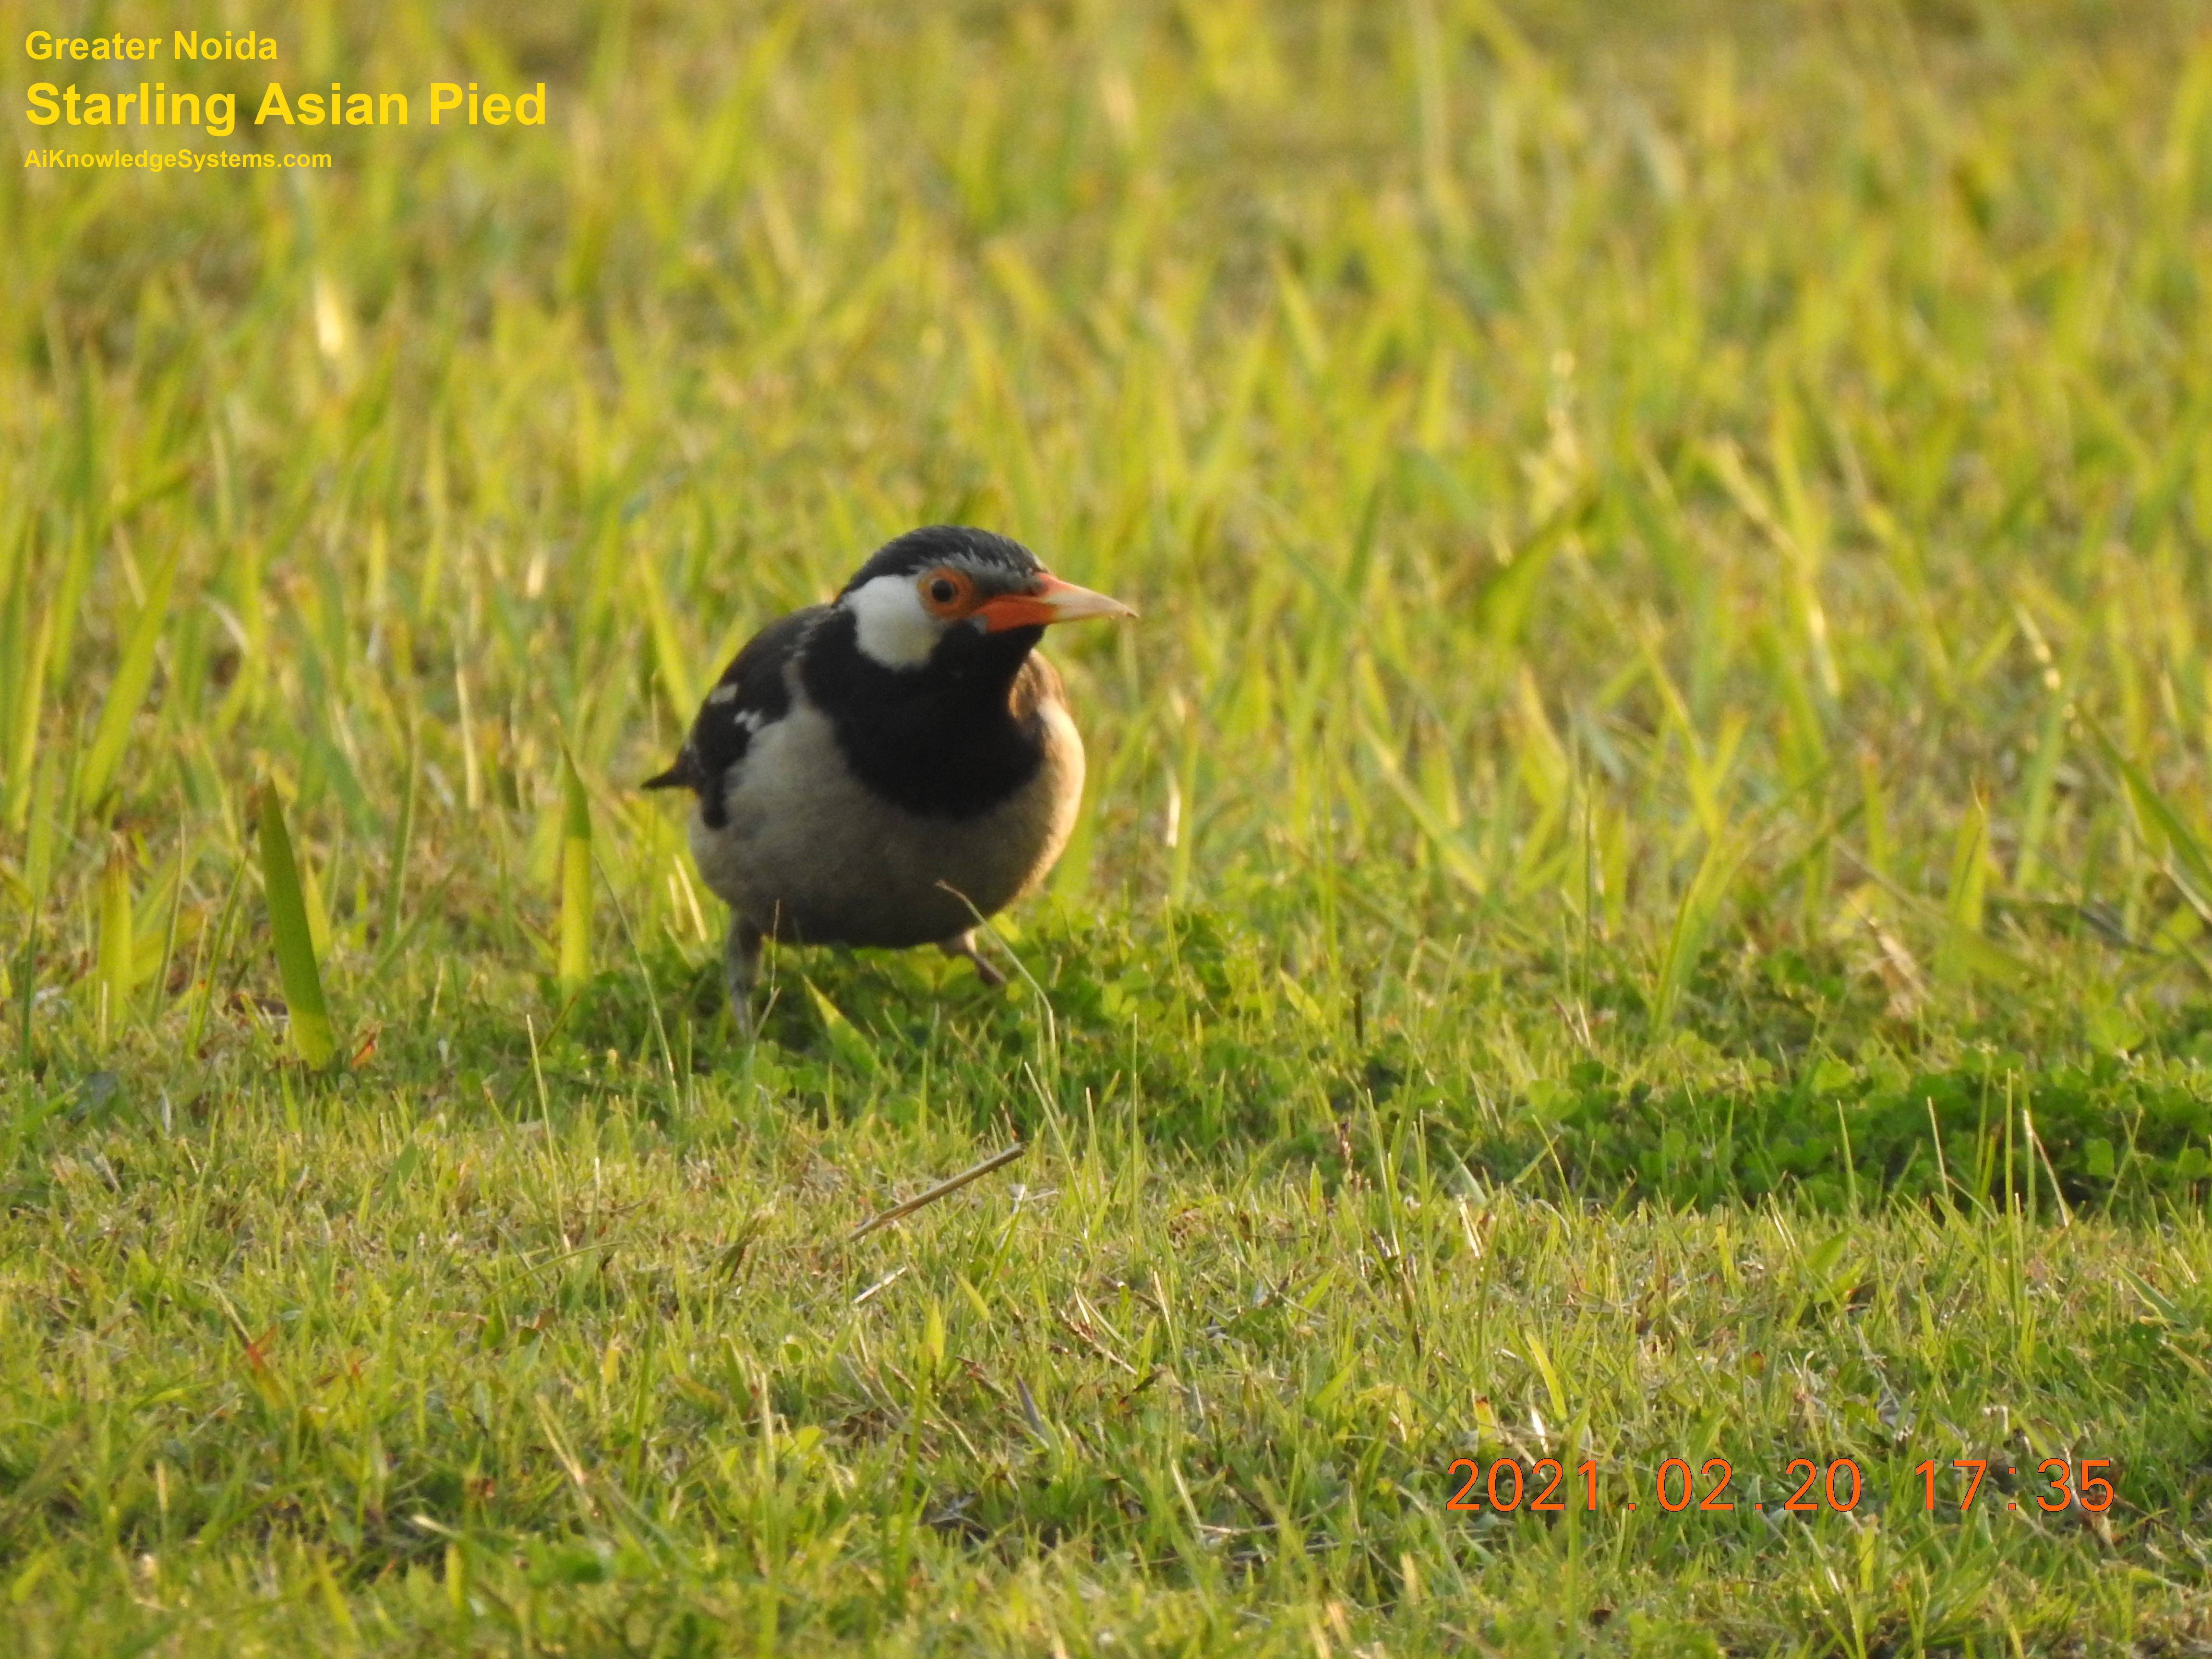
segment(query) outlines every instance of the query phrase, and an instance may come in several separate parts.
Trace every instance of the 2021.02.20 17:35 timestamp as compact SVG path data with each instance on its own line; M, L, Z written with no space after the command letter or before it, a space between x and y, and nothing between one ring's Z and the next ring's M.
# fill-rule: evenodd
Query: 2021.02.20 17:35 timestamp
M1511 1512L1523 1506L1538 1512L1564 1512L1580 1486L1583 1510L1594 1513L1599 1507L1599 1482L1596 1460L1584 1460L1570 1474L1559 1460L1543 1458L1525 1468L1516 1459L1495 1460L1486 1468L1473 1458L1458 1458L1448 1467L1449 1479L1467 1475L1446 1502L1448 1510ZM1823 1468L1810 1459L1797 1458L1788 1463L1786 1480L1798 1484L1777 1509L1794 1512L1850 1511L1859 1504L1865 1486L1858 1463L1849 1458L1833 1460ZM2117 1494L2111 1479L2098 1472L2111 1468L2112 1459L2046 1459L2035 1467L2042 1483L2033 1500L2043 1511L2053 1514L2076 1504L2093 1513L2109 1510ZM1701 1493L1686 1459L1667 1458L1656 1470L1655 1496L1662 1510L1734 1511L1741 1504L1727 1492L1735 1472L1729 1460L1716 1456L1704 1462L1700 1474L1710 1485ZM1974 1504L1991 1462L1985 1459L1954 1459L1949 1472L1962 1488L1958 1507L1963 1512ZM1931 1458L1916 1466L1923 1510L1936 1510L1940 1465ZM2007 1498L2006 1509L2017 1510L2021 1499ZM2017 1473L2017 1466L2002 1467L2008 1478ZM1755 1510L1767 1508L1763 1499L1747 1505ZM1632 1510L1638 1504L1631 1498L1620 1506Z

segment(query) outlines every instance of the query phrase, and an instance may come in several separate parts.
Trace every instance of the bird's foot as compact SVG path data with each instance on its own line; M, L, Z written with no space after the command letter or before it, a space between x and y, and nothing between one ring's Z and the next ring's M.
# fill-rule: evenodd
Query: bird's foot
M939 942L939 948L947 956L968 960L973 964L979 978L988 986L994 988L1003 987L1006 982L1006 975L978 951L972 928Z

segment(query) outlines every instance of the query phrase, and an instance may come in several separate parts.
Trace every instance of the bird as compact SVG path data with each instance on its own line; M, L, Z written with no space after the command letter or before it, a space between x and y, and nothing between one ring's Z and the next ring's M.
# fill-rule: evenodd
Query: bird
M1036 888L1056 861L1073 826L1084 784L1084 750L1056 671L1035 648L1050 624L1134 615L1127 604L1054 576L1021 543L987 530L939 524L904 532L871 555L830 603L805 607L767 624L736 655L708 692L674 763L641 787L693 792L689 845L705 884L731 907L723 971L738 1032L750 1033L750 1000L765 942L905 948L930 945L972 963L985 984L1003 985L1005 976L976 949L975 925Z

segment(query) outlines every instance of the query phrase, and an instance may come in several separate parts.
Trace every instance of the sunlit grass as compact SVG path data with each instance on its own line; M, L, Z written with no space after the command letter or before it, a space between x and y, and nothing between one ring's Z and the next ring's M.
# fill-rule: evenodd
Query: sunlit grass
M1896 1650L2202 1637L2212 1121L2212 699L2206 672L2212 58L2185 9L1498 10L1196 3L1154 9L269 14L302 81L546 80L545 130L340 131L330 175L100 179L0 168L0 1611L35 1652L157 1644L702 1649L854 1638L1019 1651L1194 1646ZM772 952L757 1048L721 1010L719 905L699 886L670 804L638 793L735 647L903 528L981 522L1144 611L1141 624L1054 641L1091 751L1088 808L1048 896L1000 923L1024 972L1001 994L937 958ZM1450 1457L1535 1437L1643 1480L1662 1458L1859 1456L1893 1498L1923 1456L2112 1455L2124 1476L2110 1524L1829 1518L1795 1529L1618 1512L1548 1529L1444 1512ZM859 1246L842 1230L1018 1133L1015 1170ZM150 7L75 24L0 4L15 30L173 25ZM297 856L294 893L264 890L268 824ZM301 951L331 1029L294 1030Z

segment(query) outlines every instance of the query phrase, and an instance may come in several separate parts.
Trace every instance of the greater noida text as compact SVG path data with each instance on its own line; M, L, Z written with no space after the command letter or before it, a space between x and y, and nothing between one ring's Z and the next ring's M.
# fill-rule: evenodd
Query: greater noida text
M25 37L25 55L36 61L70 59L76 61L159 61L165 45L159 36L127 36L58 37L45 30L33 30ZM167 45L175 62L277 58L278 46L275 38L247 31L241 34L228 30L221 37L192 30L176 30Z
M210 170L241 169L329 169L334 165L331 153L230 151L115 152L109 151L78 152L47 149L27 151L23 163L25 169L135 169L154 172L173 171L198 173Z

